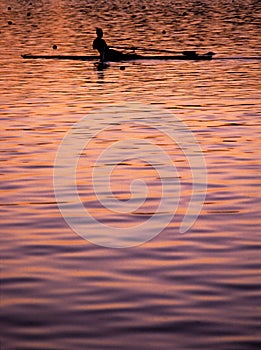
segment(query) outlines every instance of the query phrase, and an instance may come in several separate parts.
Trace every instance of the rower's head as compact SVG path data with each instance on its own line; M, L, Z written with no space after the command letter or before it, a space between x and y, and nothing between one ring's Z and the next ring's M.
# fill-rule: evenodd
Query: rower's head
M102 38L103 36L103 30L102 29L97 27L96 29L96 33L98 38Z

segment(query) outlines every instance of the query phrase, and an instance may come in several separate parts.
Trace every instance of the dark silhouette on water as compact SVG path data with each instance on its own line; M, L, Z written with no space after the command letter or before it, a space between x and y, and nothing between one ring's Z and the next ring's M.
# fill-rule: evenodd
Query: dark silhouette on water
M95 40L94 38L93 45L93 49L95 49L99 52L100 56L100 60L101 62L112 61L119 61L123 59L124 59L125 54L119 51L109 48L109 47L106 42L103 38L103 30L100 28L96 28L96 32L97 36Z
M179 52L167 50L155 49L134 48L136 47L129 48L123 47L116 47L120 49L127 50L132 50L128 53L124 53L116 50L109 47L106 42L103 38L103 30L100 28L96 28L96 32L97 36L93 42L93 49L95 49L99 52L100 56L100 61L97 68L103 69L102 68L107 68L108 65L104 62L112 61L113 62L119 61L140 59L145 58L143 59L148 59L148 57L143 57L135 53L135 49L140 49L144 51L157 52L162 52L172 54L180 54L176 56L165 56L164 57L158 56L151 57L154 59L188 59L195 60L208 59L212 59L212 56L216 53L210 52L203 54L199 54L195 51L185 51Z
M109 49L109 48L105 40L103 38L102 40L103 34L103 32L101 28L96 28L96 32L97 36L95 40L94 38L93 45L93 49L95 49L99 52L101 61L103 61L105 60L105 56L107 53Z

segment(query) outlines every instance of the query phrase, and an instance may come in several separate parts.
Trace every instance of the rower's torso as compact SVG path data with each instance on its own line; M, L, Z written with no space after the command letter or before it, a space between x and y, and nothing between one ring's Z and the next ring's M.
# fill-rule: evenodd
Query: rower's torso
M108 50L108 47L105 40L101 38L96 38L93 42L93 49L95 49L99 51L100 53L106 51L104 50Z

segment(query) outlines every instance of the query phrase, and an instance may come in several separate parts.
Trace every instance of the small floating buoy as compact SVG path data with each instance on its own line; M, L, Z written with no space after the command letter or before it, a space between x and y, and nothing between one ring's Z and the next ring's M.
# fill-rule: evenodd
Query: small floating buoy
M11 9L10 5L8 8L9 12Z
M142 9L146 9L146 6L144 5L143 4Z
M27 14L27 17L30 17L31 15L31 13L29 11Z
M53 45L53 50L56 50L57 49L57 45Z
M125 66L120 66L120 70L125 70Z
M162 34L166 34L166 31L164 30L162 30Z
M8 21L8 25L12 25L14 23L12 21Z

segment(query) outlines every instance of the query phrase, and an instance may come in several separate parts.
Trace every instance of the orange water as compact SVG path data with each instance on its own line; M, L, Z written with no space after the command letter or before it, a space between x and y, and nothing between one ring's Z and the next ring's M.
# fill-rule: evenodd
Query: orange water
M219 59L220 58L258 56L260 49L258 35L258 1L180 1L174 6L171 1L115 1L111 2L74 0L55 1L1 1L0 109L1 113L1 164L2 292L1 349L128 349L205 349L232 350L258 349L260 344L260 121L260 59ZM53 167L58 146L68 130L82 117L91 116L86 131L98 121L91 117L100 107L126 105L138 103L163 109L183 121L193 133L201 147L206 160L208 176L206 198L201 213L193 227L183 235L178 229L191 195L191 173L186 159L175 143L159 134L151 134L149 129L135 130L127 123L143 122L143 114L134 110L106 136L102 136L86 148L78 164L78 186L81 197L88 210L109 225L117 227L134 226L141 221L141 215L114 215L104 209L89 191L92 184L91 170L99 152L113 140L135 136L154 141L166 149L176 164L181 186L179 207L171 223L154 239L140 246L127 249L111 249L97 246L80 237L65 222L60 212L54 195L53 180ZM112 63L109 69L98 73L91 62L68 61L22 60L20 53L51 54L90 54L95 25L103 27L107 43L179 50L194 49L202 52L215 51L217 59L210 62L140 61L124 63L125 71L120 70L121 63ZM123 202L130 198L129 182L137 177L148 181L149 197L142 212L147 217L157 207L161 193L155 171L136 158L129 163L117 166L111 188ZM171 119L155 116L152 111L148 119L160 127L174 127ZM104 125L114 126L113 121L102 114ZM59 45L55 52L52 48L53 44Z

